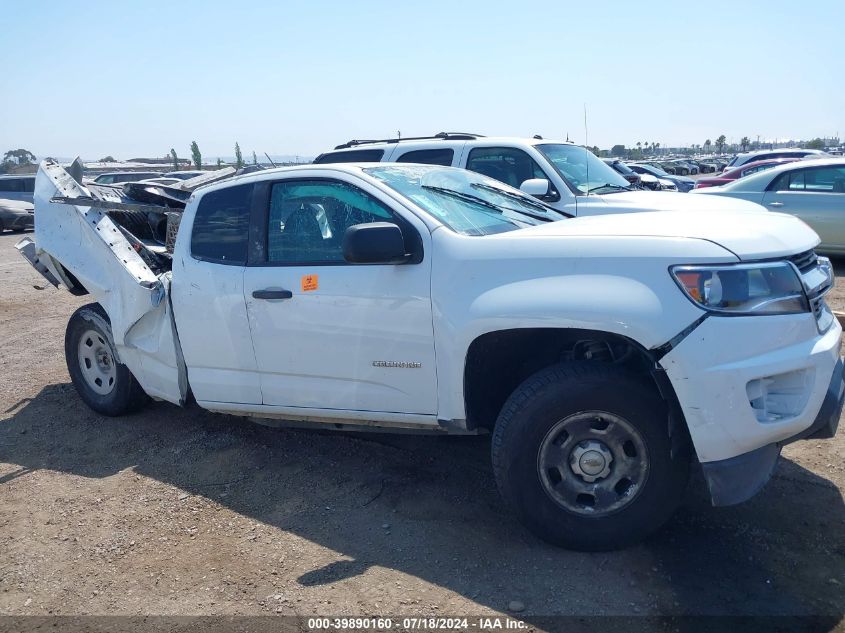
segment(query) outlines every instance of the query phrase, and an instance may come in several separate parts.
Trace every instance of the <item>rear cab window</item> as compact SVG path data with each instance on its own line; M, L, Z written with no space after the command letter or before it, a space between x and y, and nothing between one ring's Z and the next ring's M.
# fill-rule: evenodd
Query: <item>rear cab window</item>
M191 237L191 254L194 259L228 265L245 265L247 260L249 220L254 184L243 184L205 193L200 200L194 218Z
M384 150L380 149L362 149L360 150L350 150L326 153L319 156L312 162L315 164L340 163L375 162L380 162L384 154Z

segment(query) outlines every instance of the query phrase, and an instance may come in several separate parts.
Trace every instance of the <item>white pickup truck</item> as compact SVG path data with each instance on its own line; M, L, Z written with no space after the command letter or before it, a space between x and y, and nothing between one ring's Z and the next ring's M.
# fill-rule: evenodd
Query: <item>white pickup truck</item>
M659 527L679 504L692 462L701 463L714 505L738 503L755 494L770 477L783 444L805 437L833 437L844 399L839 325L823 300L833 283L831 263L813 253L819 237L801 221L739 201L727 201L710 212L654 212L570 218L519 191L483 175L449 167L413 164L313 165L265 171L202 187L187 200L171 253L136 238L104 204L95 205L88 192L57 164L44 162L37 177L35 236L21 241L18 248L49 281L95 300L71 315L65 341L68 370L80 397L98 413L117 416L142 406L149 397L244 416L284 419L351 429L370 428L492 434L492 465L502 497L529 529L548 541L577 549L606 549L633 543Z

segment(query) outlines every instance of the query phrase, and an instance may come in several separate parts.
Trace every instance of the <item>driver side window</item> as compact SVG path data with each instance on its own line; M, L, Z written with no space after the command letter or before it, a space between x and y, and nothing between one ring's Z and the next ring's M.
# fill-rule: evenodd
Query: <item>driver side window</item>
M513 148L476 148L471 151L468 158L466 168L470 170L500 181L518 189L525 180L538 178L548 180L549 178L532 158L522 150Z
M799 170L785 173L778 177L774 184L771 186L771 190L776 192L789 191L803 191L805 187L804 182L804 172Z
M316 180L294 180L275 183L271 188L267 242L268 263L295 265L312 264L345 264L341 245L346 229L354 225L375 222L389 222L401 225L391 211L383 204L358 188L340 181Z

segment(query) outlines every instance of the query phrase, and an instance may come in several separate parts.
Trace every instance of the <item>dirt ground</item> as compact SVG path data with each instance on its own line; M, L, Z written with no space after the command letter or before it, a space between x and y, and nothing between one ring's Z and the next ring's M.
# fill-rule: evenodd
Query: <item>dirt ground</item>
M0 244L0 614L374 614L435 615L506 613L512 600L525 604L518 616L529 622L540 615L652 614L825 615L838 622L845 613L845 478L843 430L834 440L802 442L788 447L771 483L752 501L731 508L711 508L696 480L679 512L664 529L641 545L613 553L587 554L556 549L535 539L501 508L489 464L489 440L483 437L426 437L271 429L236 418L158 403L139 414L119 419L102 418L83 405L69 381L62 350L66 318L86 300L49 287L12 248L19 236L2 234ZM836 308L845 309L845 282L832 298Z

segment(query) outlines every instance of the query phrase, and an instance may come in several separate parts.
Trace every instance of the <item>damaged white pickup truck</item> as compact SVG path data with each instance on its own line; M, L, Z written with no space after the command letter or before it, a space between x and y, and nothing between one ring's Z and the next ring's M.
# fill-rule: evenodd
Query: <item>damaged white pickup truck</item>
M633 543L662 525L680 502L692 461L701 462L714 504L733 504L751 497L768 481L783 444L806 437L833 437L843 403L843 367L839 354L841 328L823 299L834 283L831 264L813 252L819 237L801 221L739 201L714 201L713 212L648 212L571 219L523 193L478 174L447 167L402 164L316 165L265 171L201 187L179 205L111 202L80 185L56 163L44 162L36 180L35 240L24 239L18 248L49 281L95 300L71 316L65 337L68 369L81 398L100 414L119 415L142 406L148 397L234 414L332 425L338 428L399 428L455 433L491 433L493 470L502 496L523 523L542 538L575 549L606 549Z

